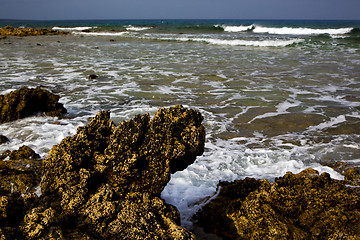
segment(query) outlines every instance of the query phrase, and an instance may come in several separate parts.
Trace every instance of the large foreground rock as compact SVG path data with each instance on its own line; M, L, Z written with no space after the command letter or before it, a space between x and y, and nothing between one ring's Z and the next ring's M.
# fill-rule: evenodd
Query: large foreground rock
M48 115L53 116L58 116L67 112L61 103L59 103L59 96L53 94L46 90L42 89L38 87L34 89L24 87L5 95L0 95L0 123L8 122L19 119L27 117L35 114L39 112L44 112Z
M44 163L45 173L41 181L41 197L37 198L30 194L24 197L12 195L3 197L0 202L0 234L6 239L16 235L23 239L181 239L194 239L194 235L180 226L180 217L176 208L167 204L160 198L160 194L170 179L170 173L183 169L194 161L197 156L203 154L205 137L205 128L201 125L202 117L199 112L186 109L180 106L167 109L160 109L151 120L148 114L136 116L133 120L121 122L118 127L110 120L110 112L100 112L87 126L79 128L74 136L65 138L61 143L53 147ZM15 203L18 207L9 211Z
M298 174L287 173L284 177L276 179L274 183L270 183L266 180L257 180L248 178L230 183L222 182L218 186L220 192L218 196L201 210L197 215L198 223L206 230L217 234L225 239L360 239L360 198L359 189L346 186L344 182L332 179L327 172L319 175L317 171L308 169Z

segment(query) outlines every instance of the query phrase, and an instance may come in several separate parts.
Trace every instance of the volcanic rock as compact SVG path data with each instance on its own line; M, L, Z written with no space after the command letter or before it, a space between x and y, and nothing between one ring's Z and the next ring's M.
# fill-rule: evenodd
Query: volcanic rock
M316 170L308 169L298 174L287 173L284 177L277 178L273 184L264 179L260 180L249 178L232 182L222 182L218 185L219 195L202 209L197 215L198 223L207 231L212 232L226 239L360 239L360 195L357 188L348 187L343 181L331 179L328 173L319 174Z
M46 90L42 89L38 87L34 89L24 87L20 89L9 93L5 95L0 95L0 123L7 122L23 118L33 115L39 112L44 112L50 116L58 116L67 112L61 103L59 103L59 96L53 94Z

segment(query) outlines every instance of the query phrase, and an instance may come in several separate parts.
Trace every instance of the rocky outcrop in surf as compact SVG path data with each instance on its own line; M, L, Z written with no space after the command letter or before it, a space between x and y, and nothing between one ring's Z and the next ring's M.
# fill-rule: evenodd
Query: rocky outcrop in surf
M0 234L3 238L8 239L15 235L25 239L195 239L194 235L180 226L180 216L176 208L167 204L160 198L160 194L170 179L170 174L183 169L193 162L204 150L205 130L201 123L203 118L198 111L186 109L181 106L176 106L171 108L158 110L152 120L148 114L137 116L131 120L122 122L117 127L110 119L110 112L106 111L98 113L88 125L79 128L74 136L65 138L61 143L53 147L44 163L45 174L42 178L40 186L42 195L38 198L32 194L22 197L13 193L2 196L0 200ZM15 204L19 207L10 209Z
M50 92L39 87L33 89L24 87L18 90L13 91L8 94L4 95L0 95L0 123L3 123L12 121L30 116L40 112L43 112L50 116L58 116L67 112L63 106L64 105L58 102L60 97Z
M358 188L349 187L342 181L331 179L328 173L319 174L316 170L308 169L298 174L287 173L284 177L277 178L273 184L264 179L260 180L249 178L232 182L222 182L218 185L219 195L202 209L197 215L198 223L207 231L212 232L226 239L358 239L360 235L360 197Z
M66 32L58 31L46 29L30 28L15 28L11 26L7 26L3 28L0 28L0 36L3 38L5 38L9 36L26 37L27 36L39 36L50 35L69 34Z

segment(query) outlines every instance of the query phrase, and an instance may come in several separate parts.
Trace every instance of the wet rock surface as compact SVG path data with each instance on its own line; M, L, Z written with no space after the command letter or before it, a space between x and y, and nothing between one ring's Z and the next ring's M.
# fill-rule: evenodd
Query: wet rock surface
M167 109L160 109L151 120L149 114L136 116L133 120L125 121L116 126L110 119L110 112L101 112L87 125L78 129L74 136L65 138L62 142L52 148L48 157L43 161L45 172L40 184L42 193L40 197L30 193L22 196L14 192L2 196L0 200L0 234L3 239L32 239L187 239L195 239L194 235L180 226L180 218L178 210L174 207L167 204L160 198L160 194L169 180L171 173L183 169L194 161L197 156L204 152L205 130L201 124L202 118L199 112L186 109L180 106ZM10 207L15 203L18 207L10 211Z
M58 116L67 112L61 103L59 103L59 96L53 94L46 90L42 89L38 87L34 89L24 87L20 89L9 93L5 95L0 95L0 123L8 122L27 117L35 114L39 112L43 112L50 116Z
M312 169L308 169L298 174L288 173L284 176L276 179L273 184L264 179L260 180L249 178L232 182L221 182L218 186L220 192L218 196L208 204L197 214L198 224L208 231L216 234L226 239L359 239L360 233L360 196L359 189L347 186L346 182L332 179L327 172L319 175L317 171Z

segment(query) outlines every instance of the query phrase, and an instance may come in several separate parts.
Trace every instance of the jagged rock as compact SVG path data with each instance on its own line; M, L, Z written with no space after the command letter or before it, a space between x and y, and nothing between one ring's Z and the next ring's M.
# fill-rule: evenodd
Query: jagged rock
M312 169L308 169L298 174L288 173L284 176L276 179L273 184L265 180L257 180L249 178L232 182L221 182L218 186L220 192L218 196L208 204L197 214L198 224L207 231L215 233L225 239L360 239L360 194L356 188L347 187L343 181L334 180L326 173L319 175L317 171Z
M16 192L24 194L32 193L36 191L36 187L40 184L40 180L43 173L42 168L42 163L39 155L34 152L33 150L26 146L22 146L17 150L11 152L7 150L0 155L0 193L11 193Z
M11 121L27 117L39 112L44 112L51 116L58 116L67 112L61 103L59 103L59 96L53 94L46 90L42 89L38 87L34 89L24 87L20 89L9 93L5 95L0 95L0 123L8 122Z
M174 207L167 204L160 198L160 194L170 179L170 174L183 169L194 161L197 156L204 152L205 130L201 124L202 118L199 112L186 109L181 106L176 106L168 109L160 109L151 120L148 114L136 116L133 120L121 122L117 128L113 122L109 121L110 112L99 112L88 125L79 128L74 136L65 138L61 143L53 147L44 163L46 172L41 181L41 198L39 204L28 209L20 225L21 236L26 239L99 239L195 239L194 235L180 226L180 218L178 210Z
M6 136L0 135L0 144L7 143L5 142L9 142L9 140Z

